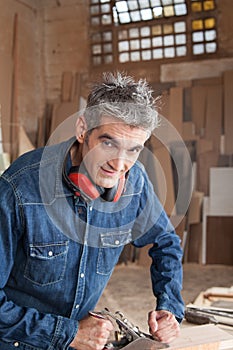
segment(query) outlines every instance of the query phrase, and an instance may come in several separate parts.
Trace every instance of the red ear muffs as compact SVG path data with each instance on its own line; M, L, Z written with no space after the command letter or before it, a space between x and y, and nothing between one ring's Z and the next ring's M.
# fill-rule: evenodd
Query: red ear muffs
M72 168L71 171L68 177L69 179L68 184L74 191L77 196L82 196L87 199L92 200L96 199L101 196L104 200L111 202L117 202L121 196L124 190L125 186L125 178L124 176L120 178L117 185L112 188L104 188L97 186L95 186L88 176L82 173L76 171L72 171ZM77 169L75 166L73 169Z
M76 188L75 194L78 196L79 196L83 193L89 198L92 200L93 200L99 197L100 195L100 193L87 176L81 173L72 172L69 174L69 178L75 186Z

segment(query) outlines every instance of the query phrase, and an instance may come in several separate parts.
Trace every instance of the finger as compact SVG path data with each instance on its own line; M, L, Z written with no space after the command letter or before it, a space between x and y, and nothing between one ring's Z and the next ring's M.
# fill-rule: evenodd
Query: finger
M180 332L180 328L179 324L175 319L175 322L168 324L167 327L163 327L159 328L157 332L153 334L153 337L157 340L161 341L162 342L169 343L173 340L179 336Z
M148 321L149 329L151 334L155 333L158 329L158 324L156 318L156 311L151 311L148 315Z

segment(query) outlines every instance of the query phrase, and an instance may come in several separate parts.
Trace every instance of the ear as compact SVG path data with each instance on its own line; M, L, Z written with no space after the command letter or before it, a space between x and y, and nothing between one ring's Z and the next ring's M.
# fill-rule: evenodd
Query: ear
M87 127L86 122L84 116L80 116L77 120L76 124L75 133L76 138L79 143L83 143L84 141L84 137L86 130L87 132Z

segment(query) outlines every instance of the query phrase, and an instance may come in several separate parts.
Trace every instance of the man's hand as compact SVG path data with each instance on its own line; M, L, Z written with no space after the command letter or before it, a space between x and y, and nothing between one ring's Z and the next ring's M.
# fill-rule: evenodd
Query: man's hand
M168 311L164 310L161 310L157 311L151 311L148 316L148 323L150 330L150 332L154 339L165 343L169 343L177 337L179 336L180 330L179 324L174 315Z
M77 333L75 337L70 346L78 350L102 350L108 339L110 335L110 333L113 329L113 325L110 320L90 316L87 317L79 322L79 328Z

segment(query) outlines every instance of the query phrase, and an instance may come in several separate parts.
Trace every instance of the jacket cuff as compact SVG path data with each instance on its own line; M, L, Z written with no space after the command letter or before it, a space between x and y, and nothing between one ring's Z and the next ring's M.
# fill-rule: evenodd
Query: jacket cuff
M183 319L184 315L184 304L177 301L170 300L168 295L165 293L160 293L158 297L157 295L157 303L156 310L166 310L172 313L175 317L178 322L181 323Z
M78 321L60 316L57 317L57 322L54 335L53 336L51 343L48 349L49 350L67 350L72 349L69 345L73 340L78 330L78 325L79 327Z

